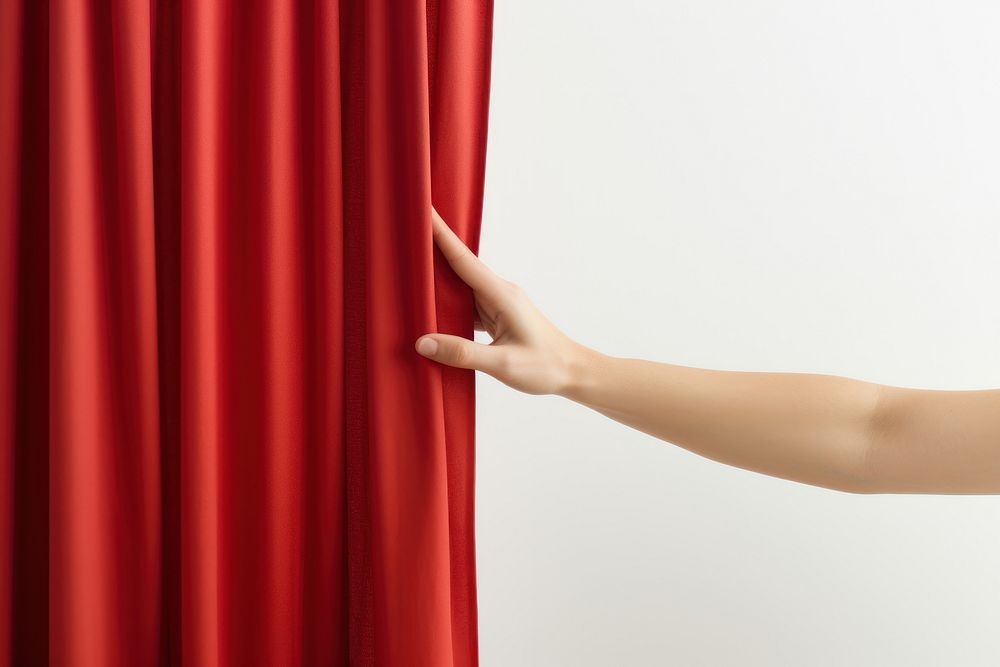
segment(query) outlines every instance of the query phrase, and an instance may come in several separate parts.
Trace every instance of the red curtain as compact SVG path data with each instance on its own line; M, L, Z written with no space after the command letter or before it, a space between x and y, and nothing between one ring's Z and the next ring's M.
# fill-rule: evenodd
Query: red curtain
M472 334L472 297L432 248L431 203L475 250L478 238L483 184L492 15L490 0L0 0L0 665L473 665L477 660L473 511L473 378L469 372L440 368L413 352L414 339L428 331Z

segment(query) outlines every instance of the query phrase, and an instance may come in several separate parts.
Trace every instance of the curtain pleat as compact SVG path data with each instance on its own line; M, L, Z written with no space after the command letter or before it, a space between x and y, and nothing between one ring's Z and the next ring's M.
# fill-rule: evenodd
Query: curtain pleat
M0 581L2 585L0 599L0 656L10 656L13 648L13 596L14 484L16 405L14 400L16 384L17 294L19 226L16 219L19 206L19 191L21 105L8 102L0 104L0 191L0 265L0 347ZM16 3L2 3L0 7L0 100L17 100L21 95L22 8Z
M0 501L0 660L16 665L45 664L48 658L49 468L49 311L48 306L49 270L48 111L49 107L48 68L49 57L48 10L42 3L0 2Z
M159 474L155 291L149 29L149 5L144 3L82 3L55 1L50 5L49 138L49 288L50 365L49 410L49 612L51 661L63 665L90 654L102 664L148 663L155 658L156 608L159 597ZM119 642L122 636L136 636L136 642Z
M489 0L255 0L50 0L0 0L0 586L0 665L473 665L477 663L474 533L474 383L470 371L444 369L414 354L413 341L428 330L472 335L472 296L433 248L429 213L432 203L474 250L478 243L484 172L492 10Z

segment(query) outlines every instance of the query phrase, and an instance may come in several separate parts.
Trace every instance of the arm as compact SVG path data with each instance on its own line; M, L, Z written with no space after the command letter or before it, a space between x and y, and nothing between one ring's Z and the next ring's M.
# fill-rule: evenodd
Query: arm
M824 375L714 371L604 355L575 343L549 322L517 287L495 275L466 248L434 212L434 240L455 271L475 292L478 322L494 339L488 346L453 336L432 333L417 340L417 351L441 363L480 370L523 392L558 394L592 408L617 421L716 461L786 479L856 493L1000 493L1000 390L954 392L905 389Z

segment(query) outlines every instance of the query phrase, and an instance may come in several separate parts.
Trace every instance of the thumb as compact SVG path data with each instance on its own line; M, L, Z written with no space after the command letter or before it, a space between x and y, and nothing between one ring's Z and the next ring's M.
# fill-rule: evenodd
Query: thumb
M416 351L426 357L443 364L454 367L478 370L493 374L499 364L500 350L490 346L474 342L458 336L443 334L428 334L419 338L416 343Z

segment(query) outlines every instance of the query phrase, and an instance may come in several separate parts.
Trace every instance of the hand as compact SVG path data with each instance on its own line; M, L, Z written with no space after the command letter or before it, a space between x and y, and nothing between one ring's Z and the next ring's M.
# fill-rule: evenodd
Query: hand
M416 341L416 350L424 356L446 365L483 371L511 387L530 394L562 393L570 384L584 350L560 331L539 312L519 287L495 274L459 239L436 212L432 209L433 235L436 244L457 275L473 289L477 314L476 329L487 331L493 340L488 346L457 336L433 333L422 336Z

